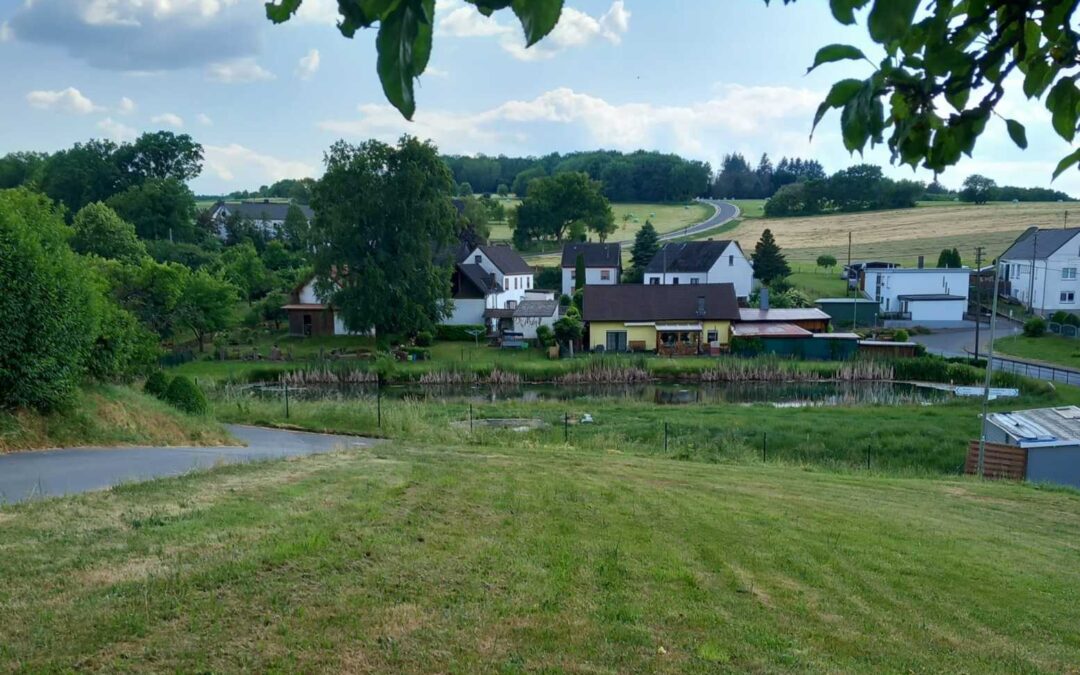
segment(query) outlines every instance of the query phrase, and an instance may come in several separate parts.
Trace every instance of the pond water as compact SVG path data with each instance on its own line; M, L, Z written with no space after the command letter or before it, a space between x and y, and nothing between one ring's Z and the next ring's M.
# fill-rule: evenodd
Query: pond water
M713 404L749 404L770 403L779 407L823 406L861 404L934 404L954 399L952 392L928 386L894 382L749 382L745 383L659 383L604 385L573 385L527 384L515 386L467 385L396 385L382 387L381 394L384 398L461 403L534 402L584 400L638 401L667 405ZM376 391L374 385L309 385L301 387L289 385L289 397L293 400L349 399L375 397ZM253 396L279 399L285 392L279 383L248 386L245 390Z

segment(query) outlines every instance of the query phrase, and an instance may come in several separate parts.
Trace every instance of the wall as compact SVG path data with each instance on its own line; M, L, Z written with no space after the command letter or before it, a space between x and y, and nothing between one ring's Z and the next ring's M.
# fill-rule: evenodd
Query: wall
M890 312L902 311L898 295L944 294L968 297L970 282L970 270L965 269L888 270L884 269L870 269L865 272L863 289L868 296L879 302L881 311ZM882 285L878 286L879 277Z
M665 274L645 274L644 284L690 285L694 283L703 284L733 283L737 298L748 298L753 290L753 267L736 245L732 242L712 267L704 272L669 272Z
M606 335L607 331L627 331L627 342L645 341L645 349L649 351L657 350L657 329L654 325L642 326L628 326L623 322L591 322L589 326L589 338L590 348L606 347L607 341ZM702 323L701 343L707 348L706 339L710 330L715 330L718 334L718 342L722 345L727 345L730 341L730 321L707 321ZM697 320L687 320L682 323L697 323Z
M1037 482L1047 482L1080 488L1080 445L1070 447L1040 448L1028 448L1027 480Z
M504 290L497 299L497 305L488 305L497 308L504 308L507 300L519 302L523 299L525 291L533 288L534 279L532 274L518 275L504 275L481 250L478 248L470 253L464 263L478 264L487 272L494 275L496 282L500 284Z
M1011 285L1010 294L1024 304L1032 304L1037 312L1050 313L1059 310L1080 312L1080 234L1061 247L1046 260L1035 260L1034 283L1032 283L1032 259L1002 259L1002 279L1009 281ZM1078 268L1077 278L1062 279L1062 268ZM1074 295L1074 303L1062 303L1060 295L1061 291L1072 291Z
M515 317L513 321L513 328L515 332L519 332L523 334L525 339L536 339L536 333L538 326L545 325L552 329L556 319L554 315L550 317Z
M485 321L483 315L485 307L485 299L465 299L463 300L454 300L452 315L442 322L448 325L484 325Z
M613 285L619 283L619 268L586 268L586 285ZM566 295L572 295L575 288L575 281L573 277L574 268L562 268L561 294ZM609 280L602 280L602 271L607 271L609 274Z
M865 302L855 303L849 302L825 303L818 301L817 306L832 318L833 325L851 326L853 314L856 317L856 326L871 326L876 325L879 308L876 304Z
M315 280L311 279L301 290L298 300L300 304L325 304L317 295L315 291Z
M967 306L967 301L934 301L908 302L908 309L913 323L930 326L938 322L954 322L963 321L963 316Z

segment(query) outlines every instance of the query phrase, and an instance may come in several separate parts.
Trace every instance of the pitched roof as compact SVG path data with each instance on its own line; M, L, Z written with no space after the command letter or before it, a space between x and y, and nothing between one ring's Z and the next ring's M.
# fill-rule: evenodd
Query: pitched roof
M532 273L532 269L520 255L509 246L483 245L477 247L486 257L490 259L495 266L505 274L516 275Z
M780 338L805 338L813 336L811 332L793 324L785 323L736 323L733 327L733 335L737 337Z
M490 274L478 265L459 263L456 267L457 272L456 276L457 284L454 295L455 299L475 299L484 298L489 293L500 290L498 285Z
M545 318L554 316L559 306L559 302L555 300L527 300L519 303L516 308L513 315L516 318Z
M1029 260L1033 259L1042 260L1049 257L1080 233L1080 228L1050 229L1042 229L1035 227L1031 227L1023 233L1000 258L1004 260Z
M230 213L237 213L240 217L255 220L285 220L289 209L292 204L287 202L277 202L265 201L257 202L244 201L240 202L220 202ZM297 204L307 219L311 220L314 216L313 210L308 206Z
M646 285L642 284L590 285L585 286L583 305L583 318L587 321L660 321L683 320L739 320L739 310L733 285L729 283L717 284L685 285ZM699 298L704 298L704 315L698 314Z
M707 272L713 266L732 242L728 240L719 240L715 241L697 241L667 244L655 255L646 268L645 273Z
M755 308L739 309L741 322L765 322L769 323L778 322L831 320L831 316L819 309L813 308L773 309L763 310Z
M621 248L619 244L609 243L574 243L565 245L563 250L561 266L565 268L575 268L578 254L583 255L585 268L616 267L621 267Z

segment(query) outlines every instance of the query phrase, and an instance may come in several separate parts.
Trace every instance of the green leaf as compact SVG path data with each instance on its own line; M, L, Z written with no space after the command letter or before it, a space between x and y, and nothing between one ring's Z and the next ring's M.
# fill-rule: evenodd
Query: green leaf
M1025 127L1020 123L1011 119L1006 119L1007 128L1010 136L1014 143L1021 149L1026 149L1028 145Z
M811 132L812 137L813 131L823 118L829 109L836 108L840 108L847 104L854 96L858 94L864 83L859 80L850 78L839 81L833 85L825 100L820 104L814 119Z
M418 66L426 66L431 46L431 27L425 16L424 1L411 0L397 6L390 14L382 18L376 42L378 55L377 69L386 97L406 118L411 120L415 112L414 79L422 70Z
M526 37L526 47L531 46L547 35L559 21L563 5L563 0L513 0L512 5L513 11L520 21Z
M812 66L808 68L807 73L811 72L820 65L845 60L857 60L865 58L864 52L853 46L842 44L832 44L821 48L817 52Z
M1057 166L1053 174L1052 179L1056 179L1063 172L1080 161L1080 148L1061 160Z
M1072 80L1067 77L1058 81L1051 90L1046 100L1046 108L1052 113L1052 124L1056 132L1064 139L1071 142L1075 136L1078 117L1080 110L1080 91Z
M830 0L830 8L835 19L842 24L847 25L851 25L855 23L854 11L863 7L868 3L868 0Z
M868 19L868 26L871 37L880 44L887 44L904 36L912 24L919 0L875 0Z
M288 21L291 17L298 9L303 0L280 0L280 5L276 2L265 2L266 17L274 23L282 23Z

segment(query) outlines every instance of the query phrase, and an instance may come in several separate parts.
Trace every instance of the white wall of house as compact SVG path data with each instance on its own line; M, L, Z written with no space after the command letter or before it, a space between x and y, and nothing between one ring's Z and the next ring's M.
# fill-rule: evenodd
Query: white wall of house
M963 316L967 308L967 300L958 300L956 301L909 301L907 305L912 324L933 325L948 322L957 322L963 320Z
M525 339L533 339L537 338L536 331L540 325L545 325L552 329L555 322L558 310L551 317L515 317L513 321L514 331L522 333Z
M871 298L878 302L882 312L903 312L900 295L920 295L939 294L961 296L966 302L969 292L971 270L967 268L951 269L932 268L918 269L871 269L864 272L864 292ZM963 311L960 312L953 320L962 320ZM948 305L956 305L960 303L938 303Z
M299 294L299 298L298 299L301 304L325 304L318 296L315 290L315 279L311 279L304 285Z
M1041 313L1048 314L1061 310L1068 312L1080 312L1080 236L1079 234L1047 258L1034 261L1034 280L1032 276L1032 259L1002 259L1002 278L1011 283L1011 296Z
M748 298L753 290L753 266L736 243L732 241L711 268L705 272L647 273L644 279L645 284L675 285L732 283L735 289L735 293L738 298Z
M481 248L475 248L464 262L471 264L477 264L488 273L494 275L496 282L502 286L503 291L495 296L489 296L490 301L487 307L496 308L506 308L509 301L520 302L524 297L525 291L532 289L534 282L534 276L531 272L527 274L505 275L483 252Z
M483 316L485 308L485 299L459 299L453 301L453 310L450 316L443 323L450 325L485 325L485 320Z
M586 268L585 285L613 285L619 283L619 269L616 267L599 267L595 268ZM576 268L570 267L562 267L562 276L561 293L564 295L571 295L575 289L576 273Z

